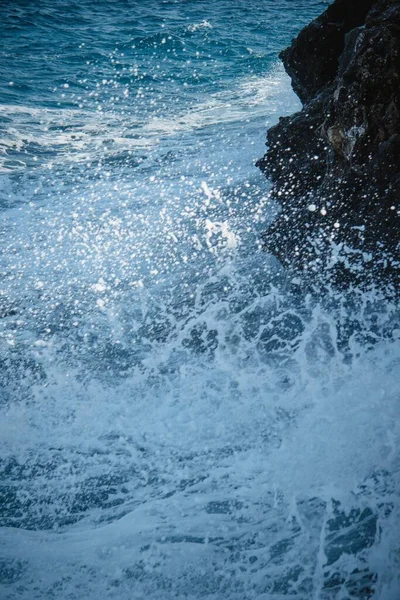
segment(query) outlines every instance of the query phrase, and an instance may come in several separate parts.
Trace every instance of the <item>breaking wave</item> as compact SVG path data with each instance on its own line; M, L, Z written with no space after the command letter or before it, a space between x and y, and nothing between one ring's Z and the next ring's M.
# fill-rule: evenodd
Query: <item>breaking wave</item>
M2 7L5 23L12 24L4 34L10 52L22 30L52 67L42 73L43 90L27 93L37 72L15 61L1 91L0 274L0 395L1 503L0 596L8 600L52 598L274 600L292 597L302 600L399 599L399 361L400 318L398 305L375 290L328 291L318 298L304 290L260 246L260 237L277 211L268 196L268 184L253 166L263 152L265 126L299 106L276 59L277 50L287 42L291 2L263 7L221 1L205 11L203 3L157 3L132 3L130 17L121 2L62 6L42 0L39 12L28 6ZM46 39L37 32L51 25L67 46L51 62ZM321 9L318 2L299 3L303 23ZM74 43L63 37L71 19L76 25ZM258 60L269 63L261 77Z

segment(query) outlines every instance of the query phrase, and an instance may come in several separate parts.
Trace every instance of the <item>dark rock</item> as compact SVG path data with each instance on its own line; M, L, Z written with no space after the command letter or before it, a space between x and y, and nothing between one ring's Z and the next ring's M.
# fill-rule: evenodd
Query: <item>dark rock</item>
M281 202L282 212L264 237L265 248L275 254L282 263L295 271L309 274L309 278L315 280L328 273L334 283L370 281L394 286L398 281L399 265L400 135L400 0L336 0L323 15L303 30L289 48L281 54L285 67L304 106L301 112L282 119L268 133L268 152L257 164L273 182L273 196Z
M336 76L339 58L343 51L345 44L345 35L354 28L364 24L368 12L374 4L374 0L336 0L323 14L302 30L290 47L283 51L280 55L288 72L291 76L293 88L303 103L309 100L326 84L332 83Z

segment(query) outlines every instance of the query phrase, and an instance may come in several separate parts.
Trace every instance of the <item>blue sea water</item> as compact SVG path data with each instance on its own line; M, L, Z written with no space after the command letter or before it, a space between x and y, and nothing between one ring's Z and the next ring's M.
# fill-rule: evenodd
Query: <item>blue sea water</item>
M253 165L263 155L266 127L301 107L278 60L278 52L328 3L315 0L80 0L17 0L0 4L0 600L38 599L199 600L339 600L400 598L400 421L398 373L400 328L398 307L375 292L329 293L318 299L300 290L272 257L261 251L260 238L279 208L268 198L269 184Z

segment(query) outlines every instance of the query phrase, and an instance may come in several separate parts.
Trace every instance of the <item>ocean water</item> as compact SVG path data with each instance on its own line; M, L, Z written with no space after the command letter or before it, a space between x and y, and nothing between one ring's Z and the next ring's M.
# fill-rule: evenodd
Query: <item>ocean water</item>
M315 0L80 0L16 0L0 4L0 600L70 599L167 600L309 600L400 599L400 478L399 309L377 291L329 292L318 298L301 289L261 247L260 237L279 209L268 197L269 184L253 165L263 155L266 127L300 107L277 54L328 3Z

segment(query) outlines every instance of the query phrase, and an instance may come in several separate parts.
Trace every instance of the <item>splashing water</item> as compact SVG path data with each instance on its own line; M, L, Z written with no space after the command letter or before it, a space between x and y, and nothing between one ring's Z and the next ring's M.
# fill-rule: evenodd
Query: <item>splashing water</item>
M211 6L201 1L97 2L17 2L0 7L2 29L0 107L0 276L0 398L1 498L0 597L6 599L203 599L396 600L400 597L399 406L399 310L377 292L330 292L318 299L299 291L274 260L260 251L260 236L278 210L268 198L268 184L253 166L262 153L266 126L299 107L276 56L295 33L324 7L317 1L215 2Z

